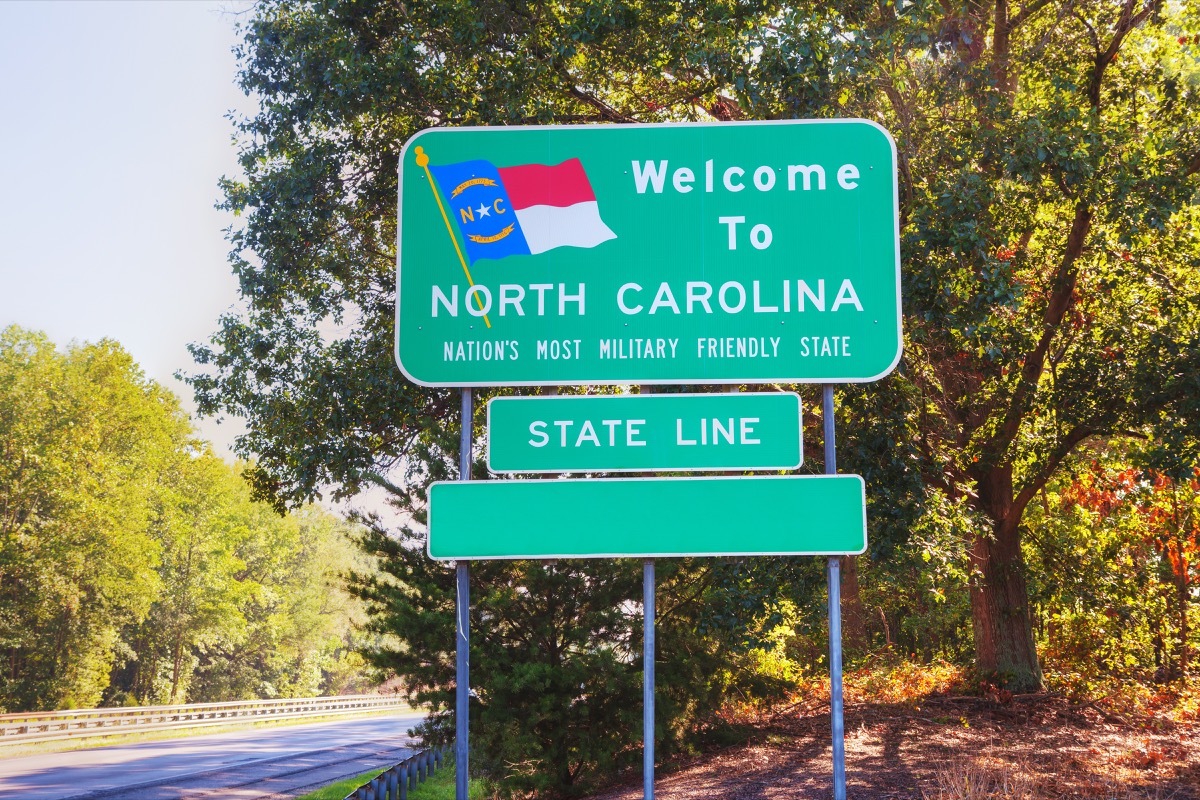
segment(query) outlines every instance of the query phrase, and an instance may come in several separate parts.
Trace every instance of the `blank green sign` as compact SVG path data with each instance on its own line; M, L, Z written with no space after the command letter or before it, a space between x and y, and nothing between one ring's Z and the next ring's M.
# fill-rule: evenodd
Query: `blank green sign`
M866 546L864 481L857 475L826 476L794 476L437 482L431 487L429 519L429 555L435 559L462 559L774 555L834 555L862 553Z
M500 472L550 472L793 469L801 465L800 397L794 393L728 393L720 394L684 394L495 398L488 403L488 457L490 470Z

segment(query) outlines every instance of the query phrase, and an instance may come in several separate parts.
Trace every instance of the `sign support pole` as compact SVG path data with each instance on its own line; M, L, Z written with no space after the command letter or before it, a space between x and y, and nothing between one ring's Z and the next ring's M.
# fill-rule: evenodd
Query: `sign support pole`
M455 753L456 773L455 800L468 800L469 710L469 614L470 592L469 587L470 565L468 560L459 560L456 564L456 709L455 713L456 731ZM459 461L460 481L469 481L471 477L473 430L473 398L471 388L462 388L461 404L460 456Z
M846 784L844 730L842 665L840 558L836 556L829 556L827 562L828 606L830 662L830 687L834 800L846 800ZM825 474L837 474L836 455L834 385L823 384L823 413Z
M647 558L644 562L643 578L644 634L643 661L644 684L643 713L644 739L644 755L643 768L644 800L654 800L654 785L655 763L654 749L655 741L655 651L656 647L655 634L655 561Z

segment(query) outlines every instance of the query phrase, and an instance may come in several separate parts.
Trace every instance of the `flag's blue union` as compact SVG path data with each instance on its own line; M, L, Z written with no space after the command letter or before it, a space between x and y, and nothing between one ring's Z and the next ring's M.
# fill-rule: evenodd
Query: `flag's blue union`
M499 168L490 161L480 159L429 167L462 236L466 256L470 265L481 259L501 259L514 255L530 255L565 246L591 248L617 237L601 218L597 201L580 159L572 158L555 165L532 164Z

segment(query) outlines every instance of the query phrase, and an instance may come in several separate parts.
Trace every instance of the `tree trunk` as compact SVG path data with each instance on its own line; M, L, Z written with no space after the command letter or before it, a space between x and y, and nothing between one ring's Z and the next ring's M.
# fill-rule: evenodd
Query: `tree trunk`
M178 633L176 641L173 650L173 658L172 679L169 703L175 703L177 696L180 678L182 655L182 633Z
M1179 677L1186 678L1190 671L1188 642L1190 635L1188 616L1190 595L1190 589L1187 572L1187 564L1182 555L1183 545L1180 541L1180 561L1182 569L1176 572L1175 577L1176 598L1178 605L1178 625L1177 660Z
M977 535L972 544L972 560L975 573L971 582L972 615L977 668L981 678L1015 691L1030 691L1042 688L1042 675L1033 639L1027 589L1020 546L1019 515L1012 506L1013 495L1011 466L1005 465L982 471L977 482L979 507L992 521L992 529L986 534Z
M867 644L865 614L861 598L856 556L842 556L841 560L842 598L841 602L843 643L846 649L858 653L866 652Z

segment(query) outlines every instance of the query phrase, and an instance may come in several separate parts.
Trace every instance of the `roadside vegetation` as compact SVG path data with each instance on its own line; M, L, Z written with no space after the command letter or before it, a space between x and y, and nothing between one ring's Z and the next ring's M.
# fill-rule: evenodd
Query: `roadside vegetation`
M429 778L407 794L409 800L455 800L455 791L456 771L452 763L445 768L436 772ZM381 771L373 771L349 778L300 797L299 800L342 800L353 791L379 775ZM468 793L470 800L484 800L488 795L485 785L481 781L473 779L469 784Z
M339 588L341 573L367 563L353 545L349 525L313 505L281 515L271 505L254 500L241 474L245 465L229 466L196 437L175 396L146 377L119 344L107 341L58 349L42 335L12 326L0 332L0 655L0 711L23 711L303 696L363 689L366 684L354 626L362 605Z
M902 362L886 380L838 388L838 468L866 478L870 551L843 563L845 639L850 670L908 670L918 684L951 669L957 695L1003 707L1038 697L1089 724L1195 724L1200 532L1200 5L1172 0L1083 0L1067 3L800 2L569 2L554 4L265 1L244 21L240 83L261 109L237 124L243 174L225 179L226 207L241 217L229 240L245 308L222 318L212 339L192 348L201 368L190 378L203 413L244 415L250 430L241 443L253 486L285 506L301 506L327 485L350 497L369 485L387 489L398 513L362 521L382 572L353 581L381 645L367 653L374 667L398 674L414 699L435 709L425 732L438 744L452 736L454 573L424 556L426 486L457 475L458 393L410 384L392 363L398 154L406 139L427 126L761 120L855 116L883 123L897 140L905 345ZM472 765L509 797L581 795L640 763L640 564L615 561L536 563L478 562L472 569ZM730 709L785 709L826 674L825 584L819 559L663 559L658 565L658 751L671 763L748 736L763 722L733 725ZM805 471L822 471L819 413L807 410ZM738 516L714 499L713 514L738 536ZM820 409L818 393L801 385L805 409ZM484 419L481 401L473 424L478 442ZM748 153L720 156L745 167ZM489 477L477 457L473 478Z
M1193 714L1169 702L1150 708L1070 697L1055 691L1008 695L995 688L980 692L968 670L946 663L876 662L846 674L846 737L848 796L861 800L1107 800L1192 800L1200 796L1200 729ZM663 800L707 800L714 797L828 797L830 781L828 682L815 677L803 683L786 701L769 708L729 707L724 720L744 737L736 744L712 746L662 766L655 795ZM592 800L638 800L642 797L640 775L635 768L619 778L615 787L588 797Z
M176 403L109 342L57 351L38 335L10 328L0 343L0 622L4 702L15 708L336 691L361 679L359 652L378 677L397 677L412 701L434 710L422 730L433 745L453 737L455 572L424 554L428 484L457 477L459 426L484 426L483 401L500 390L479 389L475 419L460 420L458 392L408 383L393 363L397 158L406 139L430 125L740 121L839 116L878 120L897 140L905 346L901 364L883 381L837 388L838 468L866 479L870 550L843 563L849 752L863 782L853 797L1159 797L1186 797L1196 782L1200 628L1200 4L1153 0L1006 3L569 0L555 4L262 0L244 18L239 80L260 111L236 124L243 174L222 181L243 307L222 317L189 378L202 413L244 416L240 467L225 467L192 438ZM472 767L498 798L626 796L641 759L641 563L620 560L474 563L471 590ZM820 558L664 559L658 563L658 753L683 780L674 797L712 797L715 773L730 792L747 778L802 794L827 791L825 578ZM395 514L355 518L353 552L345 525L309 505L323 493L350 498L369 488L387 491ZM814 387L770 385L745 390L796 389L805 399L806 472L822 472L820 401ZM713 515L738 536L738 515L714 499ZM348 598L330 587L340 572L349 574ZM477 451L472 478L489 478Z

